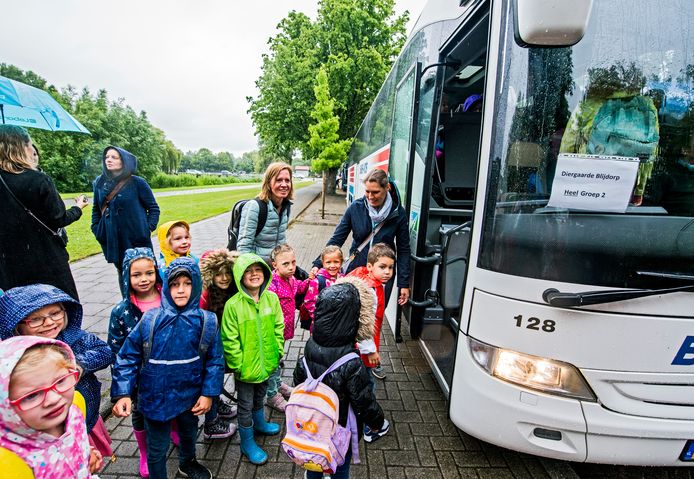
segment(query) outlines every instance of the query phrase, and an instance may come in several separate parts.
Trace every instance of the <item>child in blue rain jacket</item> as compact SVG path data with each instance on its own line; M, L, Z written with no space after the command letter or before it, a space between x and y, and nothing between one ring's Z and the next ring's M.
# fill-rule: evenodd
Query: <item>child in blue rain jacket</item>
M148 468L151 479L166 478L166 454L168 450L171 423L175 418L180 436L179 457L179 471L193 477L210 477L209 471L196 461L195 456L198 416L208 411L214 398L221 394L224 370L223 354L215 315L199 308L202 283L199 268L191 258L177 258L166 269L166 279L162 291L161 307L146 312L126 339L117 357L113 370L111 397L115 403L114 414L123 417L131 413L130 394L138 383L138 406L145 419L148 450Z
M92 440L105 458L111 455L108 433L99 416L99 410L101 395L101 385L94 373L113 364L114 355L106 343L95 335L81 329L83 313L82 305L60 289L49 285L37 284L9 289L0 298L0 339L4 340L17 335L30 335L56 339L68 344L74 353L80 373L80 377L76 387L86 401L86 411L87 429ZM40 322L39 318L45 319L43 324L30 324ZM92 432L98 422L97 431Z
M161 306L161 298L162 282L154 253L150 248L140 247L126 250L122 265L123 277L122 289L125 293L124 299L113 308L110 317L108 337L108 344L112 351L117 355L130 332L132 331L145 312ZM144 418L137 406L137 393L135 389L131 394L133 403L132 416L133 432L140 452L139 471L141 477L150 477L147 465L147 448ZM172 433L174 442L178 443L177 435Z

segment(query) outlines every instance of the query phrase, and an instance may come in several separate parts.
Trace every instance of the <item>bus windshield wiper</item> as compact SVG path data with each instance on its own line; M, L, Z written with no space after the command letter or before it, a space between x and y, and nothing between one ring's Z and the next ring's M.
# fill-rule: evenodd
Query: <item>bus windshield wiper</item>
M670 288L656 289L605 290L603 291L591 291L574 293L568 292L561 292L554 288L550 288L544 291L542 295L543 300L550 305L558 307L574 307L614 302L644 297L656 295L668 294L678 292L694 292L694 284L691 284L683 286Z

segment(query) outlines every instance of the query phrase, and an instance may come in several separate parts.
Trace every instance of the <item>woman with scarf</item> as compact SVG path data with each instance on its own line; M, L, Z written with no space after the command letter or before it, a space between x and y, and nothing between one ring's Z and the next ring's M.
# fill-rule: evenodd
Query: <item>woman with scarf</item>
M326 245L342 246L351 232L353 237L349 258L345 262L345 274L360 266L366 266L368 253L372 244L385 243L395 250L397 255L396 268L397 287L399 288L398 303L402 305L409 299L410 251L408 221L406 213L402 205L395 185L388 180L387 173L375 167L367 173L364 180L365 195L352 203L347 209L329 241ZM393 286L393 278L386 286L385 295L387 305ZM313 263L312 275L314 275L322 265L319 257Z
M101 246L107 262L114 264L118 272L119 285L123 294L122 264L125 251L130 248L141 247L152 248L151 234L157 227L160 211L151 189L145 179L134 174L137 168L137 159L133 154L119 147L107 146L103 153L102 174L96 178L93 185L94 197L91 229Z

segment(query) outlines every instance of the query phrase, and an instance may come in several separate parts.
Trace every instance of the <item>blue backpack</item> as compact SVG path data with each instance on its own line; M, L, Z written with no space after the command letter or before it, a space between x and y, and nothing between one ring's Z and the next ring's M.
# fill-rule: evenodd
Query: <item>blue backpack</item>
M653 160L656 155L659 139L659 133L657 112L652 100L642 95L630 97L609 99L600 107L594 118L592 128L588 141L586 152L590 154L629 157L637 157L643 160Z
M203 323L198 350L198 354L204 363L206 354L210 346L214 341L218 333L217 320L215 314L208 311L203 311ZM142 320L143 336L147 338L143 344L143 355L142 368L148 363L151 352L154 331L156 322L160 314L155 315L157 316L143 315Z

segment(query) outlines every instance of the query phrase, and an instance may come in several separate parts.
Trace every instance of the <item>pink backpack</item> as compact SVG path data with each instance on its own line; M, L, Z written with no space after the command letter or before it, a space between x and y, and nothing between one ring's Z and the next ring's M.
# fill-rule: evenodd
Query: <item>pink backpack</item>
M333 390L322 382L325 376L351 360L360 358L357 354L352 352L335 361L317 380L312 377L305 358L302 359L307 376L307 380L295 388L286 406L286 434L282 442L282 448L294 463L308 470L333 474L337 467L345 463L345 456L351 444L354 463L359 464L358 435L356 418L353 409L349 405L347 428L339 425L339 399Z

